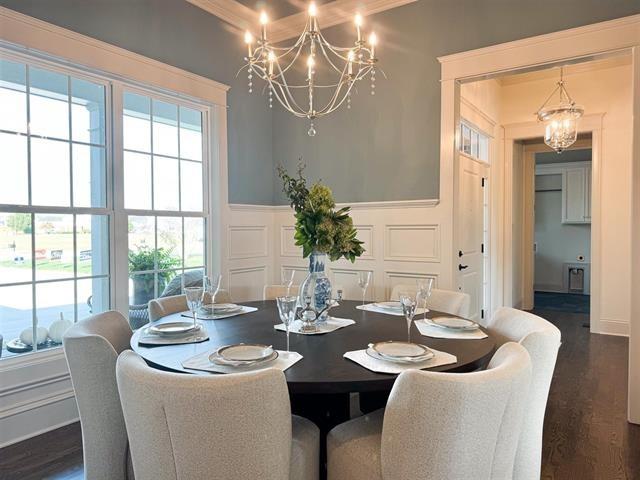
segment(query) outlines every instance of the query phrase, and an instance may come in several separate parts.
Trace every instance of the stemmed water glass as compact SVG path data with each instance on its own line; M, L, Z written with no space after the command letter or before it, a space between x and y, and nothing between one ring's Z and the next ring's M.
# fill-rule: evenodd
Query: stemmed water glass
M287 345L286 350L289 354L289 340L290 326L293 322L295 320L297 307L297 296L284 296L276 298L279 314L281 320L285 326L286 334L286 341Z
M359 271L358 274L358 284L362 291L362 305L365 306L365 301L366 291L370 282L371 276L371 271Z
M399 296L405 318L407 322L407 328L408 342L411 343L411 325L416 311L417 303L416 297L415 297L409 293L403 292Z
M431 295L433 283L433 278L421 278L417 280L417 286L418 290L417 293L417 297L423 301L424 309L424 318L426 321L426 314L428 310L427 306L428 300Z
M282 269L281 274L282 285L285 285L287 289L286 290L286 297L290 296L290 289L293 283L294 278L295 274L295 270L293 269Z
M219 290L221 285L221 274L215 274L208 276L203 276L203 284L204 290L210 297L211 304L215 305L215 297ZM215 310L215 306L211 308ZM215 313L214 311L211 313Z
M194 330L197 328L197 317L196 312L202 305L204 293L204 288L201 286L190 286L188 287L184 287L184 290L186 297L188 307L191 312L193 316Z

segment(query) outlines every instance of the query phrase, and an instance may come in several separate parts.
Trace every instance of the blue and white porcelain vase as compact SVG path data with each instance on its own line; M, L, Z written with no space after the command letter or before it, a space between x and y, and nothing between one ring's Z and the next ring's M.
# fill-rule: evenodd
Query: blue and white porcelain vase
M306 299L311 299L311 307L318 311L322 310L332 298L332 288L331 283L325 272L326 254L314 251L309 258L309 274L301 285L299 298L300 304L304 307L306 304ZM325 311L317 321L320 322L326 321L329 313Z

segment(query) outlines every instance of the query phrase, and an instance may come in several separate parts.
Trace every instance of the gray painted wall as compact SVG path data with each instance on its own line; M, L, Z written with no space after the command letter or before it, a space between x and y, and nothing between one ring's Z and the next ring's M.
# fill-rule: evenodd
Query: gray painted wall
M271 113L264 98L246 95L246 77L234 78L245 52L241 33L217 18L183 0L0 0L0 5L95 38L157 60L221 82L231 86L228 97L229 201L235 203L271 204L273 200L273 177Z
M379 49L381 65L388 73L389 81L379 80L375 102L365 87L354 99L352 112L344 110L317 122L318 136L308 138L306 122L292 118L275 107L273 113L266 107L266 100L255 93L250 97L246 91L246 77L234 78L244 51L241 32L183 0L0 0L1 5L230 85L228 122L229 134L229 201L236 203L283 203L279 182L273 170L277 161L293 168L299 156L304 156L311 179L322 177L332 188L338 201L365 201L433 198L438 197L440 97L438 56L610 19L640 12L640 0L424 0L367 18L367 24L375 26L382 43ZM329 40L339 43L352 42L352 26L348 24L327 29Z
M390 78L386 81L379 77L376 96L371 98L366 85L355 98L351 112L344 110L316 122L318 133L313 139L306 135L307 123L290 117L281 110L274 111L273 138L273 159L293 168L299 156L304 156L310 177L324 179L333 190L338 201L365 201L437 198L439 193L440 67L436 57L453 53L611 19L640 12L640 0L420 0L415 3L375 15L367 19L367 30L373 24L382 44L378 49L381 64ZM349 24L328 29L325 36L332 42L344 44L353 41L353 27ZM276 203L285 203L276 178Z

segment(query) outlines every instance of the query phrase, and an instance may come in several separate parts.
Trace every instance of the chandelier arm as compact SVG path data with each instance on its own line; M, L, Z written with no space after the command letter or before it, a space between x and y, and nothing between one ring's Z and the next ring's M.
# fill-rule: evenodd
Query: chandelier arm
M276 61L276 65L277 65L280 72L275 78L280 77L284 78L284 73L288 71L295 63L301 54L303 48L305 44L304 42L299 45L299 46L297 51L294 57L287 66L283 70L280 65L279 62ZM276 57L276 60L278 59L281 57Z
M336 90L333 95L331 99L325 106L316 113L317 116L324 116L334 111L339 107L336 107L336 102L337 102L344 83L341 84ZM340 103L340 105L346 96L347 96L346 93Z
M341 70L337 67L336 67L330 58L327 54L324 46L322 42L318 42L319 45L323 55L327 61L336 72L340 73L344 73L344 69L342 70Z
M295 116L299 118L307 118L307 113L300 107L292 96L288 95L282 86L278 85L277 88L273 88L272 90L278 101L285 109ZM290 105L289 98L290 97L294 104L295 108Z
M286 105L281 101L280 103L286 108L293 113L294 109L291 107L289 102L292 102L295 107L301 112L305 112L305 110L298 104L296 99L290 91L288 85L286 81L286 77L282 76L282 80L283 84L277 83L276 84L281 91L283 96L286 101ZM273 84L272 79L268 79L269 83Z

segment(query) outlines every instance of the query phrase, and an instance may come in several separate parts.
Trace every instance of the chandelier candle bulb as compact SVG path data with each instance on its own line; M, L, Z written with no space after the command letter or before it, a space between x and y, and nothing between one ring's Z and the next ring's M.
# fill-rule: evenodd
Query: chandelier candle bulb
M276 57L273 51L269 51L268 56L268 60L269 64L268 68L269 76L273 76L274 65L276 58Z
M369 37L370 51L371 59L375 59L375 48L377 44L377 35L373 32L372 32Z
M355 55L353 50L349 50L348 55L348 75L351 76L353 75L353 63Z
M313 70L315 63L313 56L309 56L307 60L308 72L308 77L309 81L312 81L313 77Z
M246 31L245 34L244 38L246 45L247 43L248 51L248 56L250 59L253 55L252 48L253 39L253 35L248 31Z
M313 33L317 32L317 18L316 20L317 13L317 9L316 5L313 1L309 6L308 12L310 19L310 32Z
M363 21L362 15L358 12L355 16L354 22L356 26L357 32L357 42L361 42L361 28Z
M266 42L267 37L266 30L266 26L268 22L268 17L265 11L262 11L260 15L260 23L262 26L262 39L263 43Z

